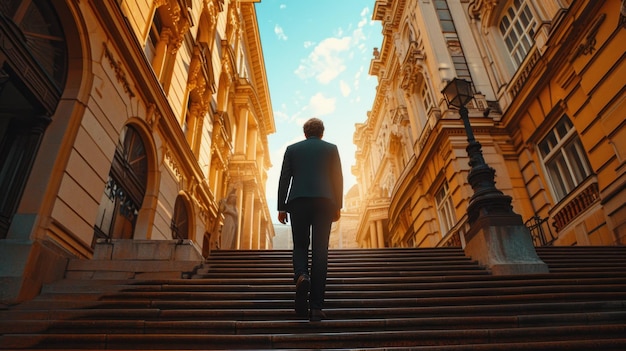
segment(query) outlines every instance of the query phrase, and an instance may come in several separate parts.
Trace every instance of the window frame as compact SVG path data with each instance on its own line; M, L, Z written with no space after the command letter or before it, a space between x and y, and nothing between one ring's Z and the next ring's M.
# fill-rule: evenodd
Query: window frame
M521 67L525 59L531 51L535 43L534 37L540 25L540 17L537 11L529 0L512 0L504 8L497 22L497 30L503 45L506 50L508 58L516 70ZM510 33L516 34L515 43L510 40ZM505 18L508 22L505 29L503 27ZM524 20L526 20L527 24L523 24ZM522 47L523 52L519 51Z
M456 213L449 187L448 182L444 181L437 189L434 194L434 198L442 237L445 237L450 230L455 226L458 221L456 217ZM442 197L439 195L443 193Z
M563 115L559 120L537 144L536 146L546 178L548 184L556 204L569 196L580 184L584 183L587 178L593 174L587 154L583 146L579 136L573 124L567 115Z

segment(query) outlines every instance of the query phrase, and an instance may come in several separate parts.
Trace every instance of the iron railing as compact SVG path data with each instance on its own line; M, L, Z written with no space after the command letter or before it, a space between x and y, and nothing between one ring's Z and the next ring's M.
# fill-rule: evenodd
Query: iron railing
M556 239L553 235L548 222L549 218L542 218L538 216L534 216L525 222L525 225L529 230L535 247L544 246L551 246Z

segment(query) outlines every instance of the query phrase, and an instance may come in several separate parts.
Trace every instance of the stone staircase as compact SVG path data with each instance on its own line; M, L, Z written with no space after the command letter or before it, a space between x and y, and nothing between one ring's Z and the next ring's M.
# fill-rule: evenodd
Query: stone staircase
M116 349L121 350L246 349L253 350L278 349L458 350L626 350L626 247L547 247L536 250L551 269L549 274L494 276L466 257L460 248L355 250L330 251L326 309L329 319L316 324L297 318L293 310L294 287L292 280L290 251L214 251L206 262L194 270L180 273L180 277L159 277L156 272L139 278L102 269L101 274L92 274L99 269L91 260L70 262L66 279L46 286L36 299L0 310L0 349Z

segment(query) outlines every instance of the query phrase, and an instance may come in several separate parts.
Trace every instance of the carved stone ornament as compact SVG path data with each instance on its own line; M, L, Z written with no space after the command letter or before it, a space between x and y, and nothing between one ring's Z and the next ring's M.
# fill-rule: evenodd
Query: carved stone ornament
M600 27L606 18L606 14L603 13L594 20L581 43L577 47L572 55L571 60L575 59L582 55L586 55L591 54L595 51L596 40L596 36Z
M131 98L135 96L134 92L132 90L129 82L127 78L124 70L121 61L116 61L114 55L109 49L106 43L103 43L104 47L104 56L108 59L118 81L122 86L124 90Z
M494 9L498 4L499 0L473 0L469 2L468 10L470 15L473 19L482 21L482 29L486 34L493 19L492 18L494 15Z
M421 50L418 49L416 42L411 42L403 63L401 67L401 88L407 92L411 92L416 85L423 71L423 66L424 56Z

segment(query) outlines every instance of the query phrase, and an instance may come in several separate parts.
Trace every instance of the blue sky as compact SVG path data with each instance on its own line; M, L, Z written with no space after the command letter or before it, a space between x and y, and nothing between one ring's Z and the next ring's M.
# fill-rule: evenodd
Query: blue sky
M343 168L344 182L344 193L357 182L351 172L356 148L352 141L356 123L365 122L374 98L377 80L368 74L373 48L380 47L382 41L381 24L371 20L374 0L262 0L256 7L268 82L276 127L276 132L268 136L272 166L268 172L267 199L273 222L277 222L276 216L277 184L285 148L292 143L303 140L302 125L309 117L318 117L324 121L325 129L324 140L338 145Z

